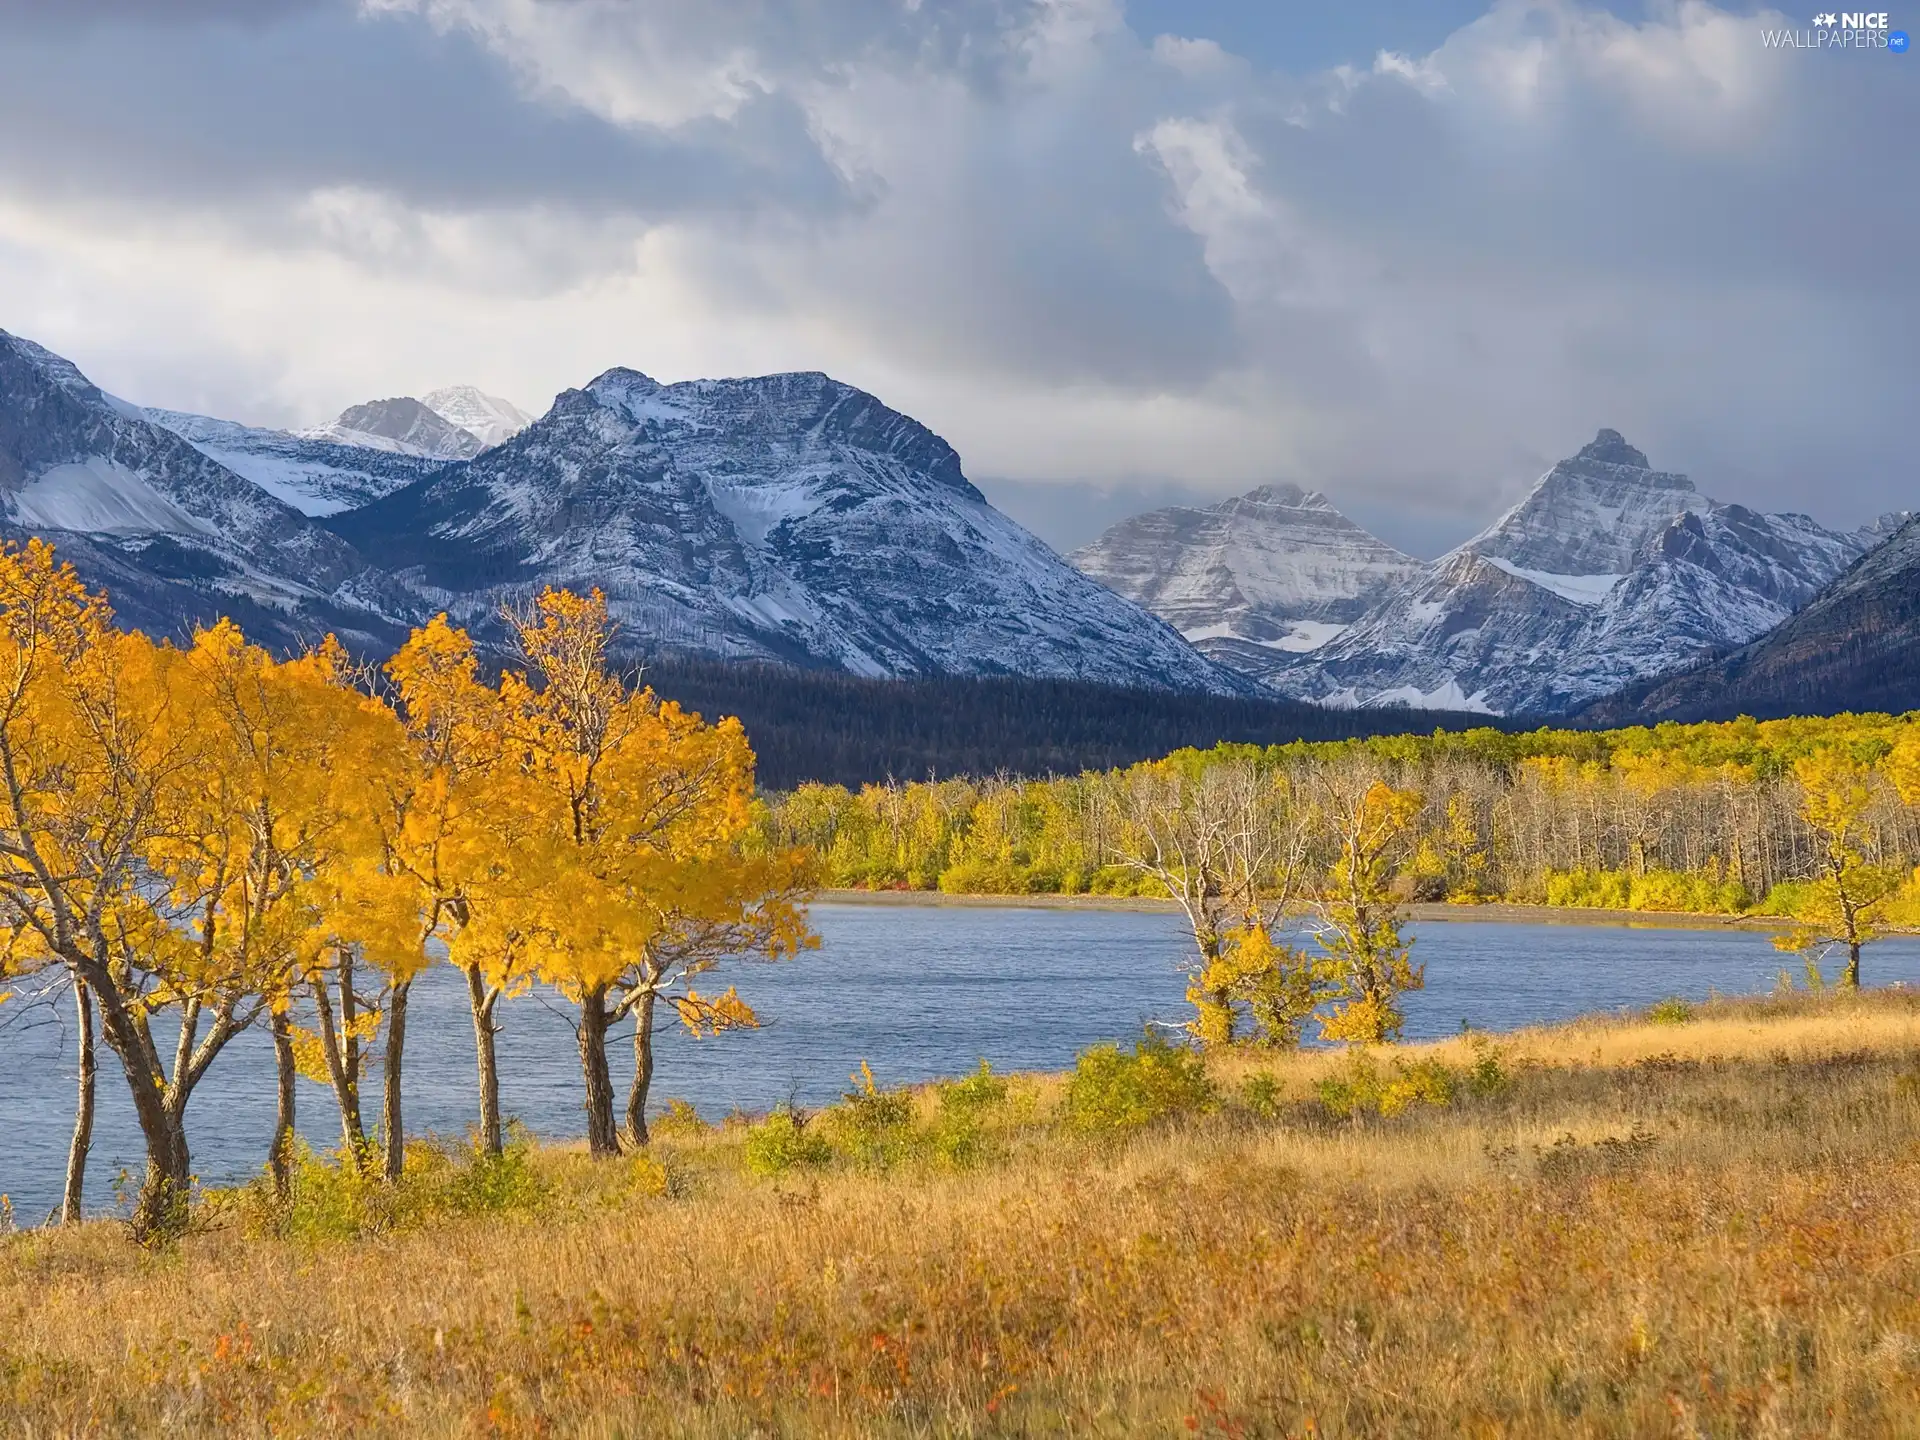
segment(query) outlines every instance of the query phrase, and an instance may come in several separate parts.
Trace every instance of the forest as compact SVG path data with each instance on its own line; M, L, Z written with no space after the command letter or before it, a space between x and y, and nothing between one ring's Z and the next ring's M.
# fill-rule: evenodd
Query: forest
M1405 710L1339 711L1278 699L1125 689L1088 681L1011 676L878 679L843 673L659 653L645 660L644 679L655 691L703 714L739 717L754 740L761 785L783 791L811 781L851 785L969 775L1067 776L1156 758L1185 747L1227 742L1267 745L1298 740L1330 740L1487 723L1482 719Z

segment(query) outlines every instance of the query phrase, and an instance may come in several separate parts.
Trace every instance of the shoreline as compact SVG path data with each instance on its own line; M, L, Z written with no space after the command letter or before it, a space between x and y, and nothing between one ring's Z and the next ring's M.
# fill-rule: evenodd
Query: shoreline
M1409 919L1416 923L1485 923L1599 926L1652 929L1737 930L1765 933L1787 929L1789 922L1775 917L1702 915L1693 913L1579 908L1494 902L1484 904L1412 903L1404 908ZM1170 899L1099 895L992 895L950 894L938 891L829 889L817 893L816 903L834 905L1102 911L1179 914L1179 906Z

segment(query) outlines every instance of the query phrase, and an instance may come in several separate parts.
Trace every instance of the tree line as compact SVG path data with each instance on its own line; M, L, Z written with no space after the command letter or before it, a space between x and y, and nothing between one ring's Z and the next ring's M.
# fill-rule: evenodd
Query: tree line
M737 719L708 724L622 675L608 660L614 633L602 598L548 590L507 615L518 663L491 675L465 633L440 618L418 629L383 668L358 664L334 641L278 659L223 620L176 647L114 628L109 604L38 540L0 547L0 976L69 981L81 1056L63 1216L79 1217L94 1106L96 1029L127 1083L147 1154L132 1227L145 1240L178 1232L192 1175L186 1116L191 1094L234 1037L257 1023L273 1036L279 1111L266 1164L283 1192L289 1181L298 1075L321 1081L339 1109L345 1163L395 1179L404 1163L402 1093L410 988L430 964L451 963L465 979L475 1041L477 1140L483 1155L503 1148L496 1046L501 998L543 984L574 1009L590 1150L599 1157L645 1143L655 1021L674 1017L698 1034L757 1023L735 990L702 994L695 981L729 956L783 957L814 942L804 916L813 860L793 847L769 847L754 820L754 756ZM608 1072L609 1032L632 1020L637 1071L621 1114ZM362 1091L378 1086L378 1123L367 1123Z
M844 787L809 783L772 799L762 820L768 843L812 850L826 886L994 894L1048 893L1172 896L1194 929L1193 1034L1215 1044L1250 1035L1291 1044L1314 1016L1328 1039L1377 1040L1398 1032L1397 993L1421 981L1398 931L1408 902L1517 903L1777 917L1782 947L1804 955L1813 982L1828 951L1842 955L1839 983L1859 983L1862 946L1890 927L1920 924L1920 715L1729 722L1615 730L1472 731L1180 751L1162 760L1053 780L984 779ZM1290 949L1279 937L1305 929L1315 942Z

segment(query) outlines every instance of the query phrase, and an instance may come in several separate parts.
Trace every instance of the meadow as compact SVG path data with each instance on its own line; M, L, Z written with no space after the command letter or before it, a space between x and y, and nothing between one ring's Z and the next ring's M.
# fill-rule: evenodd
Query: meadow
M1096 1046L1069 1075L975 1076L906 1092L858 1071L838 1106L706 1125L671 1105L642 1153L594 1163L582 1149L509 1144L497 1160L415 1142L397 1184L305 1156L284 1199L268 1184L202 1197L177 1244L143 1248L109 1220L0 1239L0 1430L25 1435L188 1433L567 1435L1896 1435L1920 1429L1920 995L1894 991L1794 993L1424 1045L1276 1052Z

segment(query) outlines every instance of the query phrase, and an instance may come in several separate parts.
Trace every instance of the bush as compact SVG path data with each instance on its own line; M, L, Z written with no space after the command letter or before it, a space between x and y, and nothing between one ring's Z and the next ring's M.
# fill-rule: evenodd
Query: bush
M988 1150L987 1116L1005 1107L1009 1092L1006 1080L994 1075L984 1058L976 1072L964 1079L939 1083L936 1091L939 1103L938 1116L926 1142L934 1161L949 1168L967 1168L983 1159Z
M1066 1120L1071 1129L1089 1133L1129 1131L1168 1116L1209 1110L1216 1102L1216 1094L1199 1055L1149 1031L1130 1054L1113 1044L1101 1044L1080 1053L1067 1089Z
M651 1122L649 1129L651 1134L664 1138L685 1137L690 1138L709 1133L714 1127L704 1120L690 1102L682 1098L670 1098L663 1113Z
M743 1163L749 1173L764 1178L776 1177L793 1169L825 1165L832 1157L831 1145L792 1108L774 1111L764 1120L748 1128L743 1148Z
M1732 914L1745 912L1753 902L1750 894L1741 882L1724 877L1716 866L1696 873L1656 869L1634 876L1625 871L1591 870L1548 871L1543 879L1545 904L1570 908L1597 908L1703 914Z
M1258 1072L1246 1078L1241 1085L1240 1100L1243 1107L1261 1118L1272 1119L1278 1115L1281 1101L1281 1088L1275 1076L1266 1072Z
M1435 1058L1408 1062L1397 1058L1384 1070L1371 1055L1363 1051L1350 1055L1345 1074L1322 1079L1318 1088L1320 1103L1331 1113L1344 1119L1368 1114L1390 1118L1418 1105L1446 1107L1463 1094L1485 1097L1500 1093L1512 1082L1497 1049L1483 1040L1475 1040L1476 1060L1467 1068L1452 1067Z
M832 1146L861 1167L884 1169L901 1159L912 1148L913 1096L906 1090L882 1090L877 1086L869 1065L863 1061L859 1071L851 1077L856 1087L844 1095L842 1103L830 1110L824 1118Z
M1694 1007L1681 997L1669 997L1653 1005L1647 1012L1647 1019L1652 1023L1662 1025L1681 1025L1691 1022L1695 1017Z

